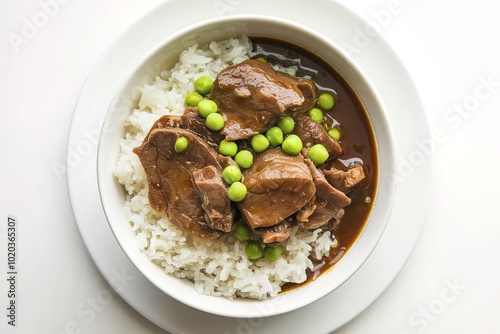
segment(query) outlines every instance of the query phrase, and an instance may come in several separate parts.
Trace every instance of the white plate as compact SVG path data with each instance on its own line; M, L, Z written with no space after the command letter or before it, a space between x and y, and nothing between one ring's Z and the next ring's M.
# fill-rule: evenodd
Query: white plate
M272 332L303 333L324 333L334 331L360 313L380 295L400 271L414 247L426 218L430 181L429 164L421 162L426 158L415 143L416 139L429 138L428 129L419 97L408 74L397 57L381 37L367 34L360 38L360 31L364 31L366 23L346 8L333 1L319 1L315 4L309 3L306 12L299 6L291 6L291 1L241 0L222 0L197 2L195 10L187 1L171 0L161 5L138 20L108 48L94 65L79 98L72 123L68 143L68 185L75 218L86 245L97 266L110 285L135 309L160 327L172 333L268 333ZM307 25L342 45L355 47L358 53L354 57L376 86L387 108L394 127L397 156L402 161L399 187L392 216L379 244L361 269L342 286L319 301L294 312L263 319L236 319L210 315L181 304L164 294L149 282L132 264L121 250L107 223L99 200L96 169L96 144L106 112L117 88L144 55L167 36L181 28L218 15L231 15L252 14L275 15ZM266 307L274 307L271 302Z

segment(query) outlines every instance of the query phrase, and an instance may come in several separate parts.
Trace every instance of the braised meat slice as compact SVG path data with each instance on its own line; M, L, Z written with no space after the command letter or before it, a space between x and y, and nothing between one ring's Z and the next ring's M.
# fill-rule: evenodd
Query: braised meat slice
M207 166L193 172L194 185L202 201L202 206L206 213L208 224L211 228L225 232L230 232L234 218L234 210L227 194L227 188L223 180L221 173L213 166Z
M247 197L237 205L249 225L253 229L272 226L278 224L304 206L314 195L315 189L310 170L301 155L293 156L288 155L279 148L272 148L258 155L249 169L243 172L244 183L247 188Z
M330 136L325 128L319 123L315 121L310 117L305 115L301 115L295 119L296 123L295 124L294 133L301 138L304 148L309 148L316 144L323 144L329 153L329 159L332 159L337 156L342 154L342 149L339 143L335 139Z
M209 98L217 103L219 111L225 118L225 125L222 131L227 140L233 140L246 139L258 133L264 132L278 121L285 113L290 115L303 113L315 105L317 93L315 84L311 80L293 77L287 74L275 71L269 64L250 59L238 64L230 66L219 73L214 82Z
M357 185L363 180L365 179L365 174L362 166L358 164L355 164L346 171L339 170L333 167L329 169L324 169L323 171L326 178L330 184L339 190L346 193L353 189Z
M168 128L180 128L190 130L203 138L213 147L217 149L218 145L224 138L224 136L217 132L212 131L207 128L205 124L205 119L200 116L197 108L186 108L183 115L165 115L159 118L153 125L150 132L155 129Z
M146 173L148 184L148 196L151 207L158 212L165 212L172 223L182 229L201 237L216 238L223 232L211 229L206 218L206 212L202 206L203 202L193 183L193 172L209 165L214 166L220 173L231 161L220 155L199 136L188 130L177 128L157 128L152 130L141 146L135 148L134 152L138 155ZM188 141L188 148L180 153L175 152L174 148L175 140L180 137L185 137Z
M324 231L335 231L338 227L340 224L341 220L345 213L344 209L340 209L330 220L327 224L321 226L321 229Z
M297 211L296 216L297 223L298 222L307 222L309 217L313 214L316 208L315 200L316 198L316 194L314 194L310 201L305 204L301 209Z
M311 171L316 189L315 195L311 200L314 204L309 204L305 206L305 212L300 209L296 216L299 226L306 229L315 229L326 224L344 207L350 204L351 200L342 192L336 189L330 185L323 174L314 164L309 158L305 160ZM309 209L314 206L314 210Z
M262 241L266 244L275 246L287 239L290 235L293 223L293 219L290 217L280 223L276 225L268 227L263 227L255 229L256 233L261 235Z

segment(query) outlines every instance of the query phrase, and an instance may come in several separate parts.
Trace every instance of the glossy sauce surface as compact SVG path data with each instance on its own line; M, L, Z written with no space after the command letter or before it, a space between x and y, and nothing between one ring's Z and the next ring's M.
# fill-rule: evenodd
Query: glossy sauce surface
M298 69L296 75L300 77L309 76L316 84L320 92L331 92L335 97L335 105L333 109L325 113L325 122L329 127L336 126L341 130L341 136L340 143L344 153L333 161L333 165L338 169L345 170L355 162L363 165L366 177L358 187L347 195L353 200L350 205L345 208L345 214L334 234L339 243L337 247L331 249L330 254L322 259L312 259L315 266L313 271L308 271L308 280L301 284L288 284L283 287L283 293L311 281L337 264L353 245L362 232L371 210L377 186L377 155L373 131L365 109L352 88L333 67L311 52L292 44L277 40L258 37L251 37L256 56L264 56L272 65L279 64L285 67L296 65Z

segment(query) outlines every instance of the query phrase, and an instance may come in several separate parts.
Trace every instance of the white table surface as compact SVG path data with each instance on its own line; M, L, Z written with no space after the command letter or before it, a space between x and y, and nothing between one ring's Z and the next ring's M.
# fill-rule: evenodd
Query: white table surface
M164 333L121 299L99 273L82 240L72 214L64 171L56 167L65 163L67 138L73 110L87 74L100 53L132 22L162 2L158 0L72 0L11 1L1 0L0 6L0 113L5 117L1 131L0 222L0 333ZM500 219L499 215L500 115L500 7L490 0L433 1L429 0L339 0L368 21L378 22L381 28L378 38L384 38L398 54L413 78L423 100L431 130L441 129L444 138L427 157L434 167L434 194L427 221L416 247L404 268L378 300L335 334L357 333L500 333L500 273L498 269L500 249ZM7 225L9 216L16 217L18 228L16 328L8 325ZM25 28L33 20L41 20L35 29ZM291 5L301 6L315 2L290 1ZM112 296L101 304L98 297Z

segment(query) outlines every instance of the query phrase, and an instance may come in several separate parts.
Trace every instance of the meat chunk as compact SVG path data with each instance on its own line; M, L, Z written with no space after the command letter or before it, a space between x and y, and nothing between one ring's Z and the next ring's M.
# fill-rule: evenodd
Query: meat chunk
M165 115L159 118L153 125L150 132L155 129L168 128L180 128L192 131L203 138L211 146L217 149L218 145L225 137L219 133L209 130L205 125L205 119L199 115L197 108L187 108L182 115Z
M193 173L197 170L209 165L214 166L220 173L225 166L231 163L227 158L220 155L199 136L188 130L177 128L157 128L152 130L141 146L135 148L134 152L138 155L146 173L148 184L148 194L150 206L156 211L165 212L172 223L178 227L200 237L215 238L221 235L220 231L210 228L206 218L206 213L202 205L202 200L193 183ZM188 149L179 153L174 151L175 140L180 137L185 137L188 141Z
M311 171L316 189L315 195L310 201L314 203L305 206L306 211L300 210L296 216L299 226L306 229L315 229L326 224L344 207L350 204L351 200L342 192L336 189L330 185L321 171L317 169L317 168L311 160L307 159L305 160ZM314 207L314 211L310 209Z
M269 64L250 59L238 64L230 66L219 73L214 82L209 98L217 103L219 111L225 118L225 125L222 131L227 140L235 140L246 139L258 133L264 132L278 121L285 113L290 115L303 113L315 105L317 93L315 85L311 80L293 77L287 74L275 71Z
M335 139L331 137L323 126L319 123L315 121L309 116L302 115L296 118L296 122L295 127L293 132L300 137L303 143L304 148L309 148L316 144L322 144L326 148L329 153L329 159L332 159L337 156L342 154L342 149L339 143Z
M365 174L362 166L358 164L355 164L346 171L339 170L333 167L329 169L324 169L323 171L326 178L330 184L339 190L347 193L351 190L357 185L365 178Z
M214 166L207 166L203 168L195 171L193 173L194 184L202 201L202 206L206 213L208 224L211 228L225 232L230 232L234 218L234 210L227 194L228 191L221 174Z
M257 156L252 166L244 172L244 183L247 188L247 195L245 199L238 203L238 207L249 225L254 229L277 225L305 205L314 195L315 189L310 170L301 155L293 156L288 155L279 148L272 148Z
M300 223L307 222L309 217L313 214L316 208L316 206L315 202L316 196L314 195L309 202L306 203L301 209L297 211L296 216L296 221Z
M340 224L341 220L345 213L344 209L340 209L330 220L327 224L321 226L321 229L324 231L335 231L338 227Z
M291 216L280 223L276 225L268 227L264 227L255 229L256 233L261 235L262 241L266 244L272 245L274 246L279 244L287 239L290 235L293 223Z

